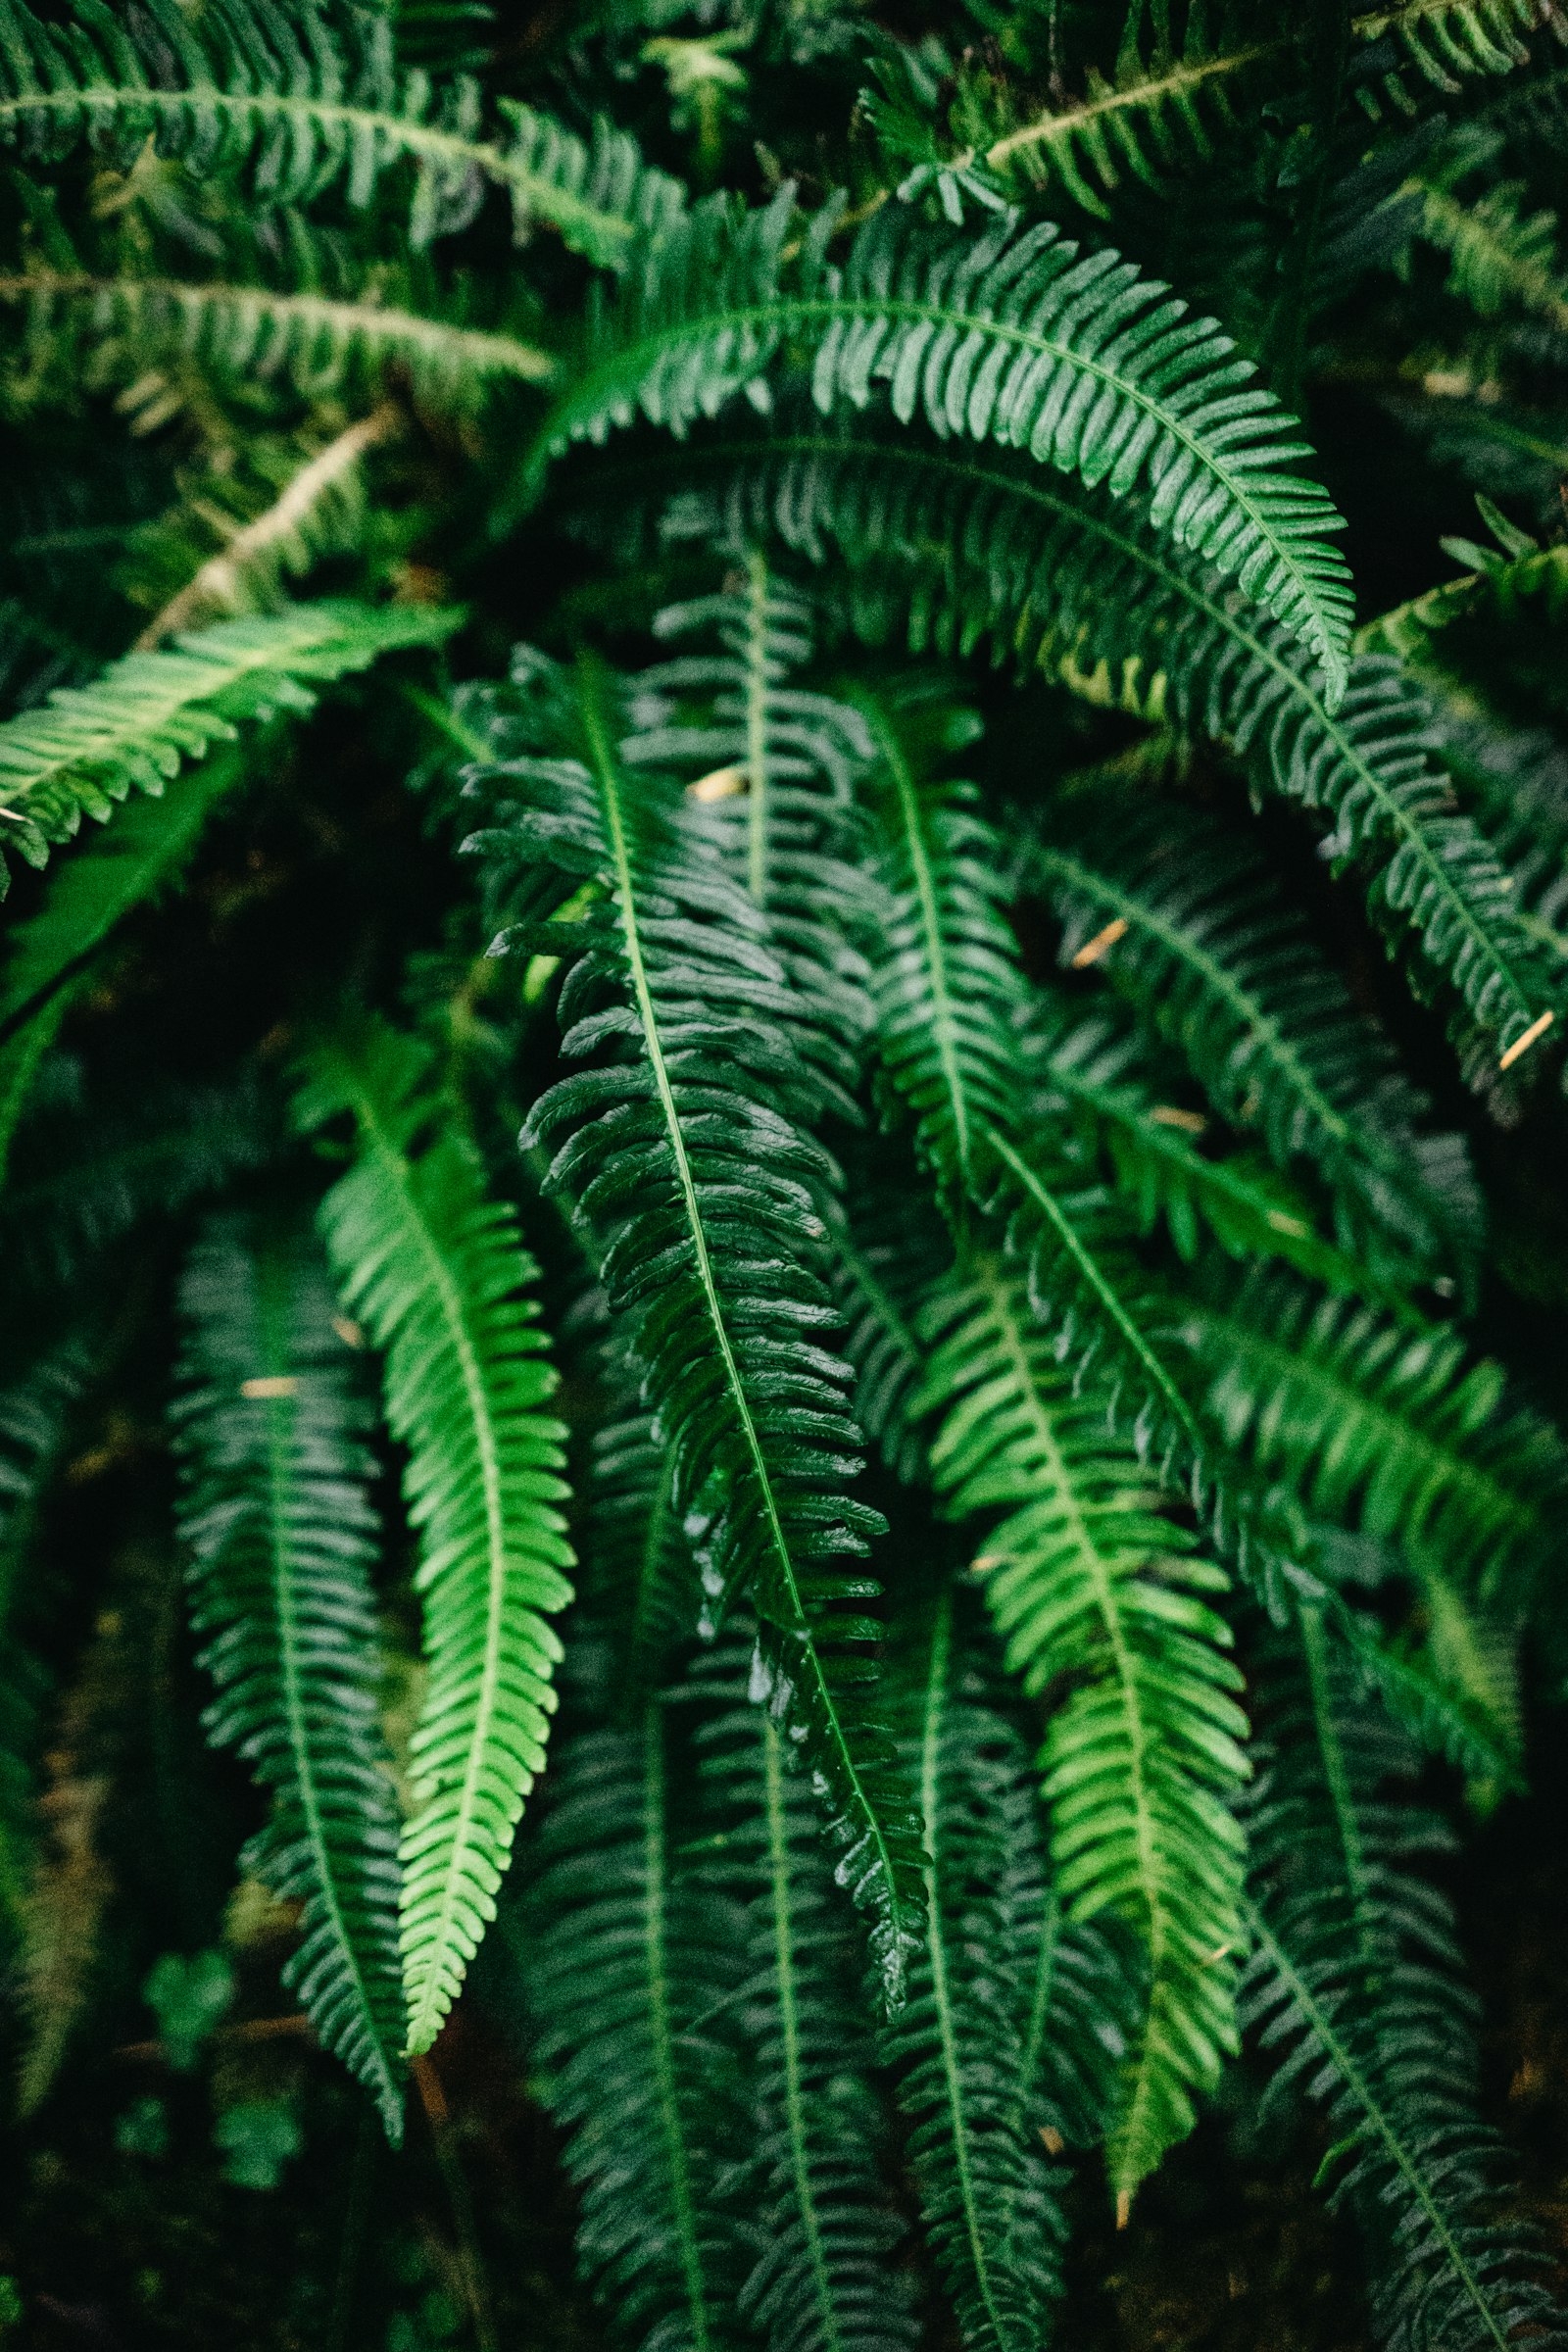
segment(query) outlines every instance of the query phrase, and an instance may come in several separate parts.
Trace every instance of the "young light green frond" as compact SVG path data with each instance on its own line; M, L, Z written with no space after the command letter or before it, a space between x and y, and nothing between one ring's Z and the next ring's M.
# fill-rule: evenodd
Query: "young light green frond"
M747 2151L742 2084L733 2053L715 2028L745 1990L745 1918L694 1866L688 1852L690 1822L678 1807L663 1709L654 1702L630 1730L589 1730L569 1742L557 1772L539 1877L522 1910L514 1944L522 1976L539 2095L568 2135L564 2162L582 2196L578 2264L615 2315L620 2338L644 2352L730 2352L738 2293L749 2264L740 2218L722 2191Z
M1043 2153L1043 2044L1081 2021L1052 2014L1050 1972L1040 1968L1057 1929L1046 1885L1044 1841L1022 1741L1009 1724L977 1698L955 1639L950 1602L943 1600L908 1669L906 1746L919 1782L926 1832L927 1936L907 2005L883 2035L909 2127L909 2151L927 2234L967 2343L980 2352L1030 2352L1045 2340L1057 2297L1066 2230L1060 2199L1065 2174ZM1115 2034L1113 2016L1090 2027Z
M199 176L248 174L254 197L265 205L302 204L339 186L357 211L371 207L386 176L412 167L409 238L416 249L469 224L489 184L509 196L517 242L539 220L596 264L623 267L639 236L666 226L685 204L680 183L643 164L632 141L601 121L590 144L525 105L503 101L501 124L486 136L479 85L462 73L437 85L425 70L401 71L393 58L390 16L325 9L313 0L284 10L258 0L215 0L197 16L163 0L128 18L94 0L78 0L66 24L47 24L18 0L0 8L0 137L33 167L58 163L82 141L104 160L128 167L147 144Z
M872 1015L862 943L881 917L880 902L865 869L853 783L873 753L860 711L794 682L812 651L811 612L808 600L776 578L760 553L744 554L746 587L665 610L654 620L657 635L678 641L700 633L718 640L716 651L689 652L642 673L641 686L669 704L622 747L628 764L649 765L681 780L701 810L729 871L765 914L774 947L801 1006L800 1046L834 1090L842 1112L858 1119L854 1100Z
M1445 658L1432 641L1453 623L1482 612L1509 618L1525 599L1541 596L1549 618L1555 619L1568 602L1568 543L1539 544L1484 501L1483 517L1494 533L1506 533L1500 546L1490 548L1459 540L1445 541L1446 550L1461 560L1470 559L1474 568L1419 594L1371 620L1358 632L1357 645L1364 650L1392 654L1407 662L1428 666Z
M1335 709L1288 640L1129 515L989 450L961 453L863 431L851 436L787 435L722 451L733 473L716 528L760 539L772 533L814 562L842 561L850 574L833 585L858 630L874 641L903 637L914 652L965 653L982 647L1056 677L1090 701L1179 723L1234 749L1260 786L1333 822L1325 846L1337 865L1361 872L1378 924L1412 955L1412 978L1422 993L1450 990L1486 1039L1477 1064L1487 1069L1548 1027L1557 980L1513 905L1508 878L1486 836L1456 808L1450 782L1434 758L1434 715L1423 694L1387 659L1356 657L1344 702Z
M581 371L543 429L541 459L584 438L599 441L639 414L679 436L744 390L759 398L780 354L800 350L817 410L863 409L883 380L899 424L920 418L939 435L1011 450L1146 507L1153 530L1212 564L1320 662L1330 709L1343 691L1351 612L1347 567L1329 541L1341 522L1324 492L1289 467L1307 453L1293 424L1212 320L1187 320L1184 304L1111 251L1083 255L1049 222L1023 229L1009 213L979 237L929 231L908 207L887 204L858 231L842 273L827 267L823 245L836 216L830 206L784 259L794 192L787 187L763 213L741 215L717 200L699 208L628 276L623 304L601 318Z
M56 689L46 705L0 722L0 815L8 819L5 844L35 865L45 862L50 846L73 837L85 814L104 822L133 789L157 797L184 762L235 738L241 724L313 708L323 685L368 666L386 653L439 643L457 623L454 612L409 606L378 608L342 601L322 602L215 624L167 650L129 654L85 687Z
M1066 1686L1050 1723L1042 1762L1056 1884L1072 1919L1122 1918L1136 1936L1148 1970L1147 2002L1127 2058L1108 2144L1112 2190L1123 2203L1193 2122L1193 2095L1212 2087L1225 2055L1236 2047L1233 2001L1242 1871L1242 1835L1227 1805L1248 1770L1227 1629L1204 1595L1224 1591L1227 1580L1157 1508L1131 1454L1108 1434L1103 1399L1080 1395L1031 1312L1020 1276L993 1258L977 1255L930 1297L921 1323L930 1357L922 1403L939 1418L932 1441L932 1475L950 1516L986 1516L980 1566L1009 1665L1032 1694Z
M873 1948L890 1999L896 1999L918 1922L915 1834L885 1738L863 1710L876 1624L862 1609L878 1589L859 1564L882 1520L849 1492L860 1469L862 1441L848 1409L849 1369L824 1344L838 1322L827 1285L824 1249L833 1165L806 1129L822 1090L794 1041L793 996L760 911L735 883L678 788L622 763L623 710L612 681L585 662L573 678L526 653L517 657L515 740L531 726L542 753L508 759L481 789L512 796L474 846L535 892L539 868L597 885L580 921L527 924L515 939L571 959L560 1000L565 1061L578 1065L532 1105L525 1140L549 1154L549 1186L570 1202L674 1455L677 1507L698 1546L711 1618L747 1594L760 1621L757 1691L807 1746L829 1812L841 1877L870 1914Z
M1279 1168L1312 1163L1332 1189L1338 1243L1387 1272L1414 1268L1471 1283L1481 1240L1479 1198L1461 1138L1422 1133L1424 1105L1402 1073L1391 1046L1352 1005L1348 990L1294 910L1282 906L1263 866L1244 843L1175 808L1149 818L1124 792L1097 794L1090 822L1028 841L1024 871L1049 891L1063 923L1061 962L1102 972L1148 1025L1180 1050L1220 1115L1243 1134L1256 1133Z
M347 1110L355 1122L356 1162L321 1202L320 1223L346 1304L384 1355L387 1425L408 1451L403 1490L421 1544L417 1570L429 1678L409 1754L416 1807L403 1835L401 1931L411 2053L429 2049L489 1922L526 1795L543 1767L561 1642L550 1620L567 1601L563 1425L543 1410L557 1384L530 1291L535 1274L511 1208L491 1198L476 1149L432 1080L425 1050L387 1027L368 1023L325 1039L308 1055L297 1117L312 1128Z
M1287 1632L1265 1637L1258 1675L1263 1740L1255 1803L1250 1810L1254 1945L1243 1999L1278 2066L1273 2097L1302 2092L1329 2108L1337 2142L1325 2168L1334 2200L1349 2202L1368 2240L1380 2335L1396 2345L1501 2345L1527 2318L1556 2341L1529 2241L1494 2218L1497 2170L1492 2136L1479 2122L1473 1997L1464 1982L1449 1903L1423 1866L1452 1845L1444 1824L1400 1799L1415 1770L1414 1755L1358 1690L1353 1670L1330 1646L1314 1611L1301 1609Z
M831 1883L808 1782L797 1772L772 1715L743 1706L703 1729L704 1770L721 1807L724 1886L746 1905L746 1985L735 2019L746 2051L753 2113L743 2197L761 2248L738 2297L739 2310L775 2352L910 2352L917 2339L915 2315L889 2254L904 2232L876 2162L882 2120L869 2077L873 2053L857 1990L853 1914Z
M307 1246L228 1220L211 1225L191 1255L180 1296L186 1332L174 1424L181 1461L180 1530L190 1557L191 1619L218 1692L205 1718L211 1740L242 1753L271 1799L271 1816L245 1860L280 1899L303 1902L302 1942L283 1972L322 2037L373 2094L392 2141L401 2139L403 2095L396 2063L404 2029L397 1953L397 1804L376 1719L378 1646L370 1576L377 1537L364 1414L346 1378L347 1350L334 1330L331 1286Z

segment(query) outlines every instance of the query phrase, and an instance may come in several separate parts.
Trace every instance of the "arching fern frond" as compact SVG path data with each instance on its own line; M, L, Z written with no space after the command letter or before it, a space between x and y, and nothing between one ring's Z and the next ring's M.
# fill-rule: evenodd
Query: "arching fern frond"
M1211 320L1188 321L1167 288L1109 251L1083 256L1049 223L1022 230L1010 213L979 238L930 232L907 208L889 204L858 231L841 275L823 258L835 208L822 212L785 261L794 191L786 188L764 212L742 216L719 201L701 205L627 279L623 303L598 319L583 367L543 428L540 461L578 439L600 440L640 414L679 436L744 390L758 398L778 356L799 349L818 411L864 407L882 379L901 425L920 417L940 435L1008 448L1147 507L1154 530L1212 562L1321 662L1331 707L1342 692L1350 614L1346 566L1328 540L1340 522L1324 493L1288 467L1307 451L1271 396L1249 383L1252 371Z
M882 1521L846 1491L860 1467L861 1439L847 1409L848 1369L822 1344L837 1322L822 1264L831 1164L803 1127L820 1091L792 1041L792 995L760 911L734 883L678 790L627 772L617 749L625 720L612 681L585 662L573 679L525 653L514 665L520 716L544 751L502 765L490 788L514 797L478 843L503 873L554 868L596 889L579 921L529 925L518 941L573 959L560 999L566 1059L581 1066L534 1103L525 1134L551 1155L548 1181L575 1209L675 1457L678 1509L696 1519L712 1615L745 1593L758 1613L768 1701L806 1744L828 1805L842 1875L870 1915L873 1946L889 1997L896 1999L918 1918L914 1834L885 1738L862 1712L874 1624L859 1607L877 1589L858 1563Z
M355 1123L357 1161L321 1203L320 1223L346 1303L384 1354L387 1425L408 1452L404 1491L421 1542L418 1572L429 1678L410 1751L416 1808L403 1836L401 1928L411 2052L427 2050L440 2029L489 1920L525 1798L543 1764L561 1642L549 1620L567 1601L563 1426L543 1409L557 1383L529 1291L535 1274L510 1208L490 1198L476 1150L432 1081L425 1050L387 1027L368 1024L321 1041L309 1055L297 1117L314 1128L347 1110Z
M1127 515L992 451L952 452L910 438L859 434L814 439L802 433L692 453L702 470L722 456L731 476L714 528L761 539L773 533L819 564L832 554L849 575L834 584L862 635L905 638L912 650L967 653L980 646L1056 677L1091 700L1184 724L1233 747L1261 787L1333 821L1328 843L1337 863L1364 874L1375 919L1412 952L1411 977L1424 993L1450 988L1462 1004L1466 1051L1474 1022L1486 1041L1472 1055L1482 1069L1544 1033L1556 984L1517 915L1504 871L1487 839L1456 808L1449 782L1434 760L1434 715L1423 695L1386 659L1355 659L1345 702L1335 710L1285 638Z
M217 0L196 18L164 0L127 19L95 0L80 0L67 24L48 24L19 0L7 0L0 17L0 137L31 165L57 163L83 139L97 156L127 166L148 143L201 176L248 172L255 197L266 205L305 203L339 185L358 210L370 206L384 177L406 164L414 169L409 239L416 249L470 222L488 183L507 193L518 242L535 220L546 223L593 263L623 267L638 237L668 224L685 203L680 183L643 164L631 139L601 121L590 144L525 105L504 101L499 131L484 135L480 88L461 73L437 86L424 70L400 71L393 59L389 17L304 5L284 11L250 0Z
M739 2071L714 2023L744 1985L744 1921L683 1853L688 1824L677 1811L663 1708L655 1701L630 1730L589 1730L570 1742L558 1769L539 1877L521 1913L516 1939L540 2097L568 2133L564 2163L580 2189L579 2264L615 2315L624 2339L648 2352L688 2344L694 2352L728 2352L739 2286L748 2267L742 2232L720 2187L746 2151Z
M218 1692L205 1720L214 1742L239 1749L272 1798L271 1821L248 1850L246 1864L282 1899L303 1901L303 1942L283 1972L325 2041L372 2092L393 2142L402 2136L402 2091L396 2059L404 2034L396 1936L398 1889L396 1800L376 1722L377 1640L369 1572L377 1542L363 1413L351 1393L328 1282L307 1248L231 1221L211 1226L191 1256L181 1292L186 1333L175 1423L182 1472L180 1529L191 1559L191 1618Z
M430 608L368 606L337 601L292 607L279 613L221 622L167 650L125 656L89 686L56 689L45 706L0 722L0 813L11 820L6 843L34 865L44 863L50 847L74 836L85 813L103 822L133 789L157 797L183 762L235 738L241 723L312 709L323 684L368 666L387 652L438 643L455 626L456 614Z
M1158 1510L1129 1453L1106 1433L1103 1400L1075 1392L1032 1315L1018 1273L978 1254L928 1299L920 1327L930 1352L922 1404L941 1417L932 1440L932 1473L950 1516L990 1520L981 1556L987 1599L1006 1646L1007 1663L1033 1694L1066 1684L1041 1757L1057 1886L1074 1920L1109 1914L1127 1922L1148 1965L1147 2003L1127 2060L1108 2144L1112 2189L1123 2207L1164 2151L1193 2128L1193 2093L1211 2087L1237 2039L1232 2010L1242 1872L1242 1835L1227 1805L1246 1773L1246 1721L1232 1694L1241 1681L1225 1654L1231 1636L1206 1598L1227 1581Z

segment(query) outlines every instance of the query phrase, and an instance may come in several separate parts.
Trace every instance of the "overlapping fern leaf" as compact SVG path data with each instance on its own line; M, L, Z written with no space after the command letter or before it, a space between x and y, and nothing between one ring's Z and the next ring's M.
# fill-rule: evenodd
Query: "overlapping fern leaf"
M401 1936L412 2053L433 2042L488 1923L527 1792L543 1767L561 1642L550 1620L569 1598L562 1425L545 1409L557 1383L530 1292L536 1270L521 1245L514 1213L490 1196L477 1151L435 1082L423 1048L386 1026L366 1021L321 1040L307 1058L297 1117L313 1128L348 1112L354 1123L356 1161L323 1200L319 1219L347 1306L384 1355L386 1423L408 1451L403 1490L421 1543L417 1572L429 1677L409 1753L416 1807L402 1838Z
M191 1615L217 1693L206 1717L210 1738L244 1754L271 1800L271 1819L248 1850L247 1864L279 1897L303 1903L302 1941L284 1973L322 2036L373 2094L392 2139L401 2138L403 2009L397 1955L397 1806L376 1719L378 1645L370 1578L378 1527L368 1491L368 1416L349 1380L326 1271L299 1236L252 1229L231 1218L212 1224L194 1249L181 1290L186 1335L175 1425L182 1465L181 1530L191 1560Z
M1420 1866L1449 1842L1440 1824L1398 1798L1414 1768L1410 1752L1326 1646L1320 1622L1307 1609L1288 1634L1268 1637L1260 1676L1267 1738L1250 1831L1252 1886L1247 1914L1252 1943L1244 1995L1245 2013L1278 2067L1274 2096L1306 2094L1326 2109L1336 2140L1324 2167L1333 2199L1350 2204L1368 2238L1379 2335L1399 2350L1434 2344L1501 2347L1525 2336L1551 2345L1561 2337L1528 2233L1497 2216L1499 2174L1494 2136L1479 2121L1473 1998L1463 1981L1448 1903Z
M883 2036L909 2127L909 2152L930 2241L968 2345L1004 2352L1043 2342L1061 2287L1063 2169L1046 2151L1103 2122L1109 2074L1120 2049L1117 1988L1090 1931L1076 1949L1049 1890L1039 1807L1022 1740L1007 1719L989 1705L945 1598L906 1666L906 1745L919 1778L927 1843L928 1931L906 2009Z
M1349 608L1346 566L1330 542L1339 520L1326 495L1289 466L1307 453L1287 417L1212 320L1187 321L1182 303L1110 251L1083 255L1049 222L1023 229L1010 213L979 238L930 232L909 208L890 203L858 231L841 273L824 257L837 210L830 205L786 251L795 199L787 187L764 212L744 216L717 199L699 207L629 273L620 307L602 315L583 365L543 430L542 457L583 438L599 440L639 414L679 435L746 390L758 397L777 357L799 347L817 409L863 408L883 379L900 425L918 416L941 436L1010 449L1146 507L1154 530L1212 563L1322 664L1330 706L1344 689Z
M620 2339L653 2352L677 2345L718 2352L737 2340L736 2300L750 2265L735 2204L724 2188L746 2152L743 2094L735 2056L714 2023L745 1984L745 1920L684 1853L689 1824L678 1809L667 1709L654 1699L630 1728L586 1730L571 1741L559 1767L538 1879L521 1912L516 1944L540 2095L568 2134L564 2163L582 2194L578 2264L615 2314Z
M741 2198L759 2248L737 2308L776 2352L907 2352L916 2340L915 2316L889 2256L904 2232L876 2161L884 2125L870 2077L873 2052L858 1990L853 1914L831 1881L808 1781L796 1769L780 1728L768 1711L746 1707L743 1679L728 1709L702 1730L704 1770L723 1831L722 1885L746 1906L745 1984L735 2017L748 2062L751 2147Z
M10 819L5 843L33 865L45 862L50 847L73 837L86 814L103 822L133 790L157 796L184 762L235 738L239 726L280 711L308 711L324 684L368 666L388 651L439 643L457 616L436 610L325 601L218 623L171 649L129 654L88 686L56 689L45 706L19 713L0 725L0 808Z
M976 1253L929 1298L921 1322L929 1358L921 1404L935 1416L931 1473L950 1517L983 1516L986 1593L1011 1667L1037 1694L1066 1679L1067 1694L1052 1717L1042 1760L1056 1883L1071 1918L1121 1917L1135 1935L1148 1972L1146 2005L1131 2043L1107 2145L1112 2188L1123 2207L1165 2150L1193 2127L1193 2094L1211 2087L1235 2040L1233 1953L1239 1948L1243 1837L1229 1806L1247 1771L1229 1631L1207 1598L1228 1581L1159 1510L1131 1454L1107 1434L1102 1398L1078 1396L1031 1312L1021 1278L994 1257Z
M428 72L397 65L389 16L327 9L315 0L285 11L257 0L220 0L196 19L163 0L128 18L94 0L79 0L67 24L47 23L19 0L8 0L0 19L0 135L31 166L57 163L84 140L98 157L127 166L147 144L201 176L247 172L255 198L266 205L299 204L341 184L355 209L368 209L386 177L412 167L408 236L416 250L469 223L490 184L510 199L517 239L540 220L596 264L622 266L639 234L656 231L683 209L682 184L643 164L631 139L601 122L590 144L526 105L505 103L499 127L486 135L480 88L467 74L435 82Z
M823 1270L824 1214L833 1165L804 1128L821 1090L792 1039L794 999L760 911L729 878L704 827L688 820L680 792L629 774L617 752L623 716L613 681L587 664L573 678L522 656L514 672L544 753L507 761L496 787L515 797L479 844L505 870L554 868L596 893L579 921L528 926L522 941L573 957L561 997L566 1058L588 1062L534 1103L526 1135L550 1153L550 1183L576 1210L674 1456L679 1510L695 1519L712 1616L745 1592L759 1614L771 1704L808 1745L827 1797L843 1876L871 1914L873 1943L894 1995L915 1919L913 1837L885 1740L862 1710L875 1624L859 1606L877 1590L858 1563L882 1522L848 1491L859 1468L861 1441L847 1408L848 1369L822 1344L837 1322Z
M1334 707L1285 634L1156 537L1137 516L988 449L964 452L865 430L837 434L789 433L722 446L730 479L717 505L716 529L761 541L774 534L818 564L831 556L848 570L834 590L862 635L903 638L914 649L967 654L983 647L1057 677L1091 701L1176 722L1234 749L1257 783L1331 824L1325 845L1338 864L1362 875L1374 916L1410 957L1411 977L1423 994L1446 994L1478 1071L1529 1050L1554 1019L1558 977L1521 921L1504 870L1489 840L1460 808L1435 754L1437 736L1431 704L1393 662L1369 654L1353 659L1344 701ZM692 461L704 472L720 457L717 448Z

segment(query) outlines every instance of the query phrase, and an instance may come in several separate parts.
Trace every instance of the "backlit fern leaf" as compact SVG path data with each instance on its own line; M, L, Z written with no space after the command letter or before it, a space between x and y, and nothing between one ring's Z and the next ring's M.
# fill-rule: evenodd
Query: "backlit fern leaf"
M1193 2092L1213 2087L1224 2056L1236 2046L1233 2002L1242 1869L1242 1835L1227 1805L1247 1770L1228 1631L1204 1595L1225 1590L1226 1580L1157 1509L1128 1452L1107 1434L1102 1400L1078 1396L1031 1314L1020 1277L991 1256L974 1255L928 1298L920 1327L930 1354L921 1404L936 1416L931 1473L950 1517L987 1517L982 1555L986 1594L1012 1668L1035 1694L1066 1678L1067 1693L1052 1716L1042 1760L1056 1883L1071 1918L1119 1917L1133 1930L1148 1969L1147 2002L1124 2069L1108 2145L1112 2188L1123 2206L1165 2150L1193 2128Z
M403 1488L421 1542L417 1573L429 1676L409 1756L416 1807L403 1835L401 1931L412 2053L433 2042L488 1923L526 1795L543 1766L561 1642L549 1620L567 1601L563 1426L543 1409L557 1383L529 1291L535 1274L510 1208L490 1198L476 1150L432 1082L425 1050L386 1027L368 1024L321 1041L309 1055L297 1116L311 1127L348 1111L355 1125L356 1161L323 1200L319 1219L346 1304L384 1354L387 1426L409 1452Z
M181 1297L187 1330L175 1422L182 1466L181 1530L191 1560L191 1615L217 1693L206 1718L213 1741L239 1749L272 1798L271 1820L248 1850L246 1864L281 1898L303 1902L303 1941L283 1973L322 2036L374 2095L390 2137L402 2137L402 2091L396 2063L404 2033L396 1939L398 1888L396 1799L376 1722L377 1640L369 1571L376 1547L377 1518L368 1496L365 1415L351 1395L326 1274L297 1243L227 1222L210 1227L189 1260Z
M48 24L18 0L8 0L0 13L0 134L31 166L57 163L84 139L96 156L128 166L147 143L201 176L248 172L255 197L267 205L305 203L341 184L355 209L370 207L384 177L406 164L415 170L409 236L416 249L469 223L489 183L507 193L519 242L534 220L545 222L593 262L622 267L640 233L657 232L683 209L681 184L644 165L630 139L600 122L591 144L524 105L503 101L500 129L485 136L479 85L462 74L437 86L423 70L402 71L393 59L389 17L323 9L313 0L286 10L262 0L215 0L197 16L162 0L129 17L92 0L78 0L68 23Z
M541 867L595 886L579 921L527 924L518 940L573 959L560 996L565 1059L581 1065L534 1103L525 1134L549 1153L549 1186L573 1205L674 1456L677 1505L699 1544L711 1616L748 1594L760 1622L760 1677L779 1717L805 1741L827 1803L842 1877L871 1916L872 1943L890 1999L898 1996L907 1945L916 1933L914 1838L885 1738L862 1712L876 1624L859 1607L877 1589L858 1563L882 1521L846 1491L859 1470L861 1440L847 1408L848 1370L822 1344L837 1322L821 1264L832 1164L803 1127L821 1094L792 1037L793 998L760 912L735 884L679 792L621 764L623 713L615 684L587 662L573 678L524 653L514 665L519 720L543 751L504 761L483 788L501 797L500 817L474 845L531 888Z
M1146 507L1154 529L1213 563L1321 662L1331 708L1343 690L1349 616L1346 565L1328 542L1340 521L1325 495L1289 466L1307 454L1291 421L1212 321L1184 319L1185 306L1111 251L1083 255L1050 223L1022 229L1010 213L980 237L930 232L906 207L889 204L858 231L842 272L828 267L823 248L836 215L829 206L784 258L794 200L789 187L763 212L743 216L717 200L701 206L628 276L621 306L599 316L579 376L564 391L538 443L539 461L583 438L599 441L639 415L680 436L743 391L760 400L776 358L799 349L818 411L865 407L881 380L901 425L920 417L942 437L1010 449Z

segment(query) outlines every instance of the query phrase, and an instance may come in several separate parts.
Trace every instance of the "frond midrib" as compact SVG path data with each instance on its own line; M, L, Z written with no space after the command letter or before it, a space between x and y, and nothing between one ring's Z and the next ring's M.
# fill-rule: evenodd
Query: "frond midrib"
M689 2164L678 2094L666 1948L663 1740L658 1700L646 1708L643 1730L644 1759L644 1949L649 1990L649 2019L661 2117L680 2248L681 2267L694 2332L696 2352L712 2352L713 2345Z

